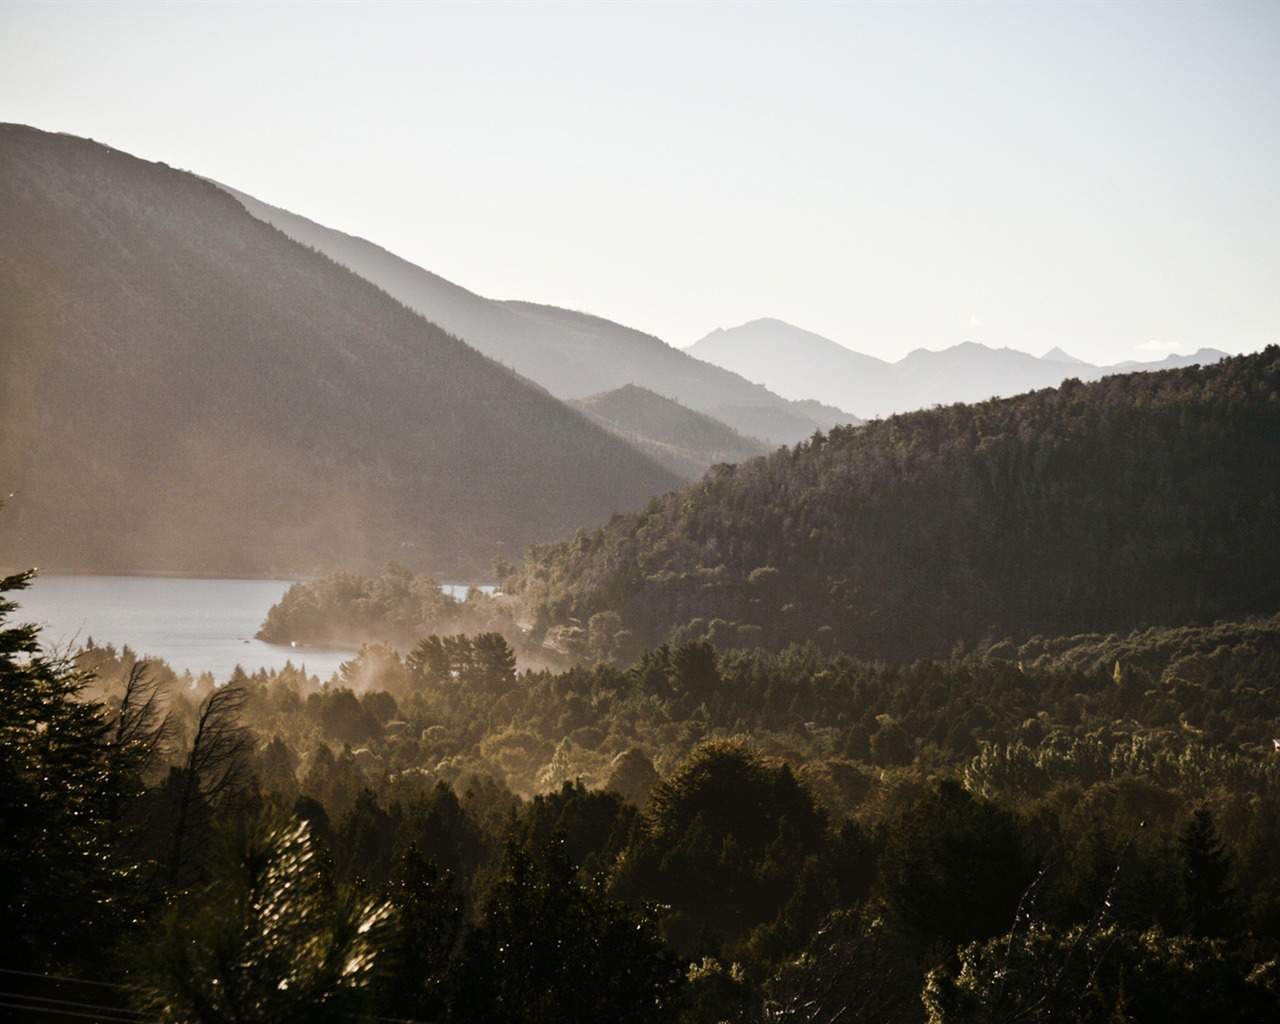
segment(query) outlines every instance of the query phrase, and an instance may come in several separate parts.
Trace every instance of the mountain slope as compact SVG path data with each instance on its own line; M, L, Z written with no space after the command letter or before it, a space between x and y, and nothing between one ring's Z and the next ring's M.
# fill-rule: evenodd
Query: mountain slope
M1093 381L1113 373L1205 364L1220 360L1227 354L1206 348L1190 356L1171 356L1159 363L1126 363L1111 367L1096 367L1055 348L1040 358L1009 348L994 349L969 341L938 351L917 349L894 364L858 353L835 342L780 321L762 319L735 328L716 330L685 350L696 357L738 373L792 399L808 398L845 408L863 417L878 417L957 402L975 402L1058 385L1070 377Z
M475 577L495 556L641 502L677 482L674 477L551 397L387 297L372 285L257 220L223 190L201 179L79 139L10 125L0 129L0 491L15 493L2 513L6 561L80 570L163 570L206 573L293 572L319 566L375 566L393 557L431 571Z
M628 384L622 388L581 399L573 400L569 403L603 426L627 440L661 464L688 481L696 480L715 464L739 461L764 454L770 449L763 442L744 437L720 421L694 411L643 388Z
M505 581L540 629L613 609L636 642L655 643L675 628L730 643L779 645L818 637L857 654L888 657L945 656L957 643L1182 623L1280 609L1280 347L1229 359L1212 366L1117 376L975 405L956 405L834 430L810 443L734 466L717 467L703 479L569 543L535 547Z
M825 408L816 401L791 402L720 367L696 359L654 337L595 316L528 302L491 300L478 296L365 240L330 229L227 188L249 212L374 283L402 303L561 398L581 398L633 383L725 422L739 432L781 443L793 443L836 424L857 421L837 408Z

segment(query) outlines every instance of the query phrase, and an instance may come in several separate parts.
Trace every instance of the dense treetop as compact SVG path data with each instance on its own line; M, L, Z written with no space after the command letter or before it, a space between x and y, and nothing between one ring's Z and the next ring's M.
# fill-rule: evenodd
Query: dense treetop
M517 672L513 650L498 632L423 636L407 654L370 642L326 684L295 669L192 680L110 648L88 647L66 663L43 657L33 628L0 624L0 809L20 842L7 844L0 907L25 941L0 959L10 1001L27 1008L58 998L172 1021L386 1019L450 1022L509 1020L759 1021L1204 1020L1223 1007L1238 1021L1274 1019L1280 1000L1280 896L1273 859L1280 832L1280 700L1272 683L1280 662L1280 623L1274 616L1168 629L1010 641L946 660L866 661L808 646L719 652L703 638L660 644L629 665ZM353 589L356 610L429 609L436 594L395 568Z

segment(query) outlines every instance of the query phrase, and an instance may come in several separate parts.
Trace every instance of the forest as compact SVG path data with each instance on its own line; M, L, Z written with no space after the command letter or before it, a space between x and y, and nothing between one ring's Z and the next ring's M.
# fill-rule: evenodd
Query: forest
M498 615L400 646L376 638L378 618L437 600L430 584L391 567L383 580L324 581L281 604L362 602L369 641L330 681L286 670L197 679L106 645L57 656L20 617L26 572L0 582L0 895L4 933L18 940L4 957L0 1000L15 1019L149 1021L681 1022L1268 1021L1280 1014L1280 739L1280 615L1240 615L1198 625L1002 640L925 659L860 659L816 641L769 650L674 635L632 657L602 656L529 669ZM431 618L403 616L390 632L423 628Z
M957 642L973 646L1009 637L1052 636L1196 622L1280 608L1280 549L1274 541L1280 516L1280 347L1182 370L1119 375L972 405L951 405L833 430L769 456L714 468L698 483L652 499L644 509L557 543L533 546L523 561L497 566L503 591L522 601L533 634L588 626L596 614L614 615L629 658L678 631L723 649L814 642L866 658L945 657Z
M354 653L329 680L295 669L195 676L107 644L53 652L21 615L29 571L0 580L0 928L14 940L0 963L0 1006L25 1021L306 1022L765 1024L1276 1021L1280 1011L1280 553L1280 348L1210 366L1105 379L978 405L941 408L844 429L708 475L602 526L496 566L501 585L450 598L436 580L391 562L375 577L339 570L295 584L269 612L258 636L276 643L349 645Z

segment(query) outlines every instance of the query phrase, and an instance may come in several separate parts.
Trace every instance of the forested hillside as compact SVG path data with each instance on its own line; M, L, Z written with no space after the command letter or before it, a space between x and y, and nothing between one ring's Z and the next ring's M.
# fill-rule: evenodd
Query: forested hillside
M192 574L290 574L322 567L376 568L392 558L456 578L481 578L493 557L635 506L678 482L677 478L516 374L479 354L360 278L247 214L229 194L193 175L139 160L91 141L10 125L0 130L0 493L13 495L5 510L5 561L73 571L174 571Z
M639 386L627 385L621 388L569 402L598 423L621 437L687 481L696 480L715 464L741 461L767 452L770 446L761 441L744 436L721 422Z
M536 630L544 630L612 611L631 640L652 644L677 628L682 636L707 636L720 646L781 644L813 637L854 654L892 657L945 654L959 643L1197 621L1280 608L1280 550L1273 541L1280 518L1280 348L1206 367L1113 376L1088 385L1074 381L1012 399L934 409L814 436L810 442L736 466L718 466L700 482L652 501L646 508L560 543L532 548L521 565L505 567L504 590L521 598Z

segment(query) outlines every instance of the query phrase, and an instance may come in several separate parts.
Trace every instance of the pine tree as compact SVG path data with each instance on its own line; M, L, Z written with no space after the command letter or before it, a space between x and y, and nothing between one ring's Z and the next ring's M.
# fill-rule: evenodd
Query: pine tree
M127 766L108 742L112 727L101 705L80 698L89 677L75 671L67 661L43 652L35 625L6 625L18 604L0 596L0 931L9 947L4 961L12 968L26 970L86 963L101 947L102 934L109 933L123 894L123 868L114 854L116 833L113 822ZM26 588L35 575L32 570L0 579L0 595Z
M1229 882L1232 866L1230 855L1224 848L1208 807L1199 807L1179 834L1178 844L1182 870L1184 926L1187 933L1195 936L1225 937L1237 930L1235 923L1239 912L1237 896Z

